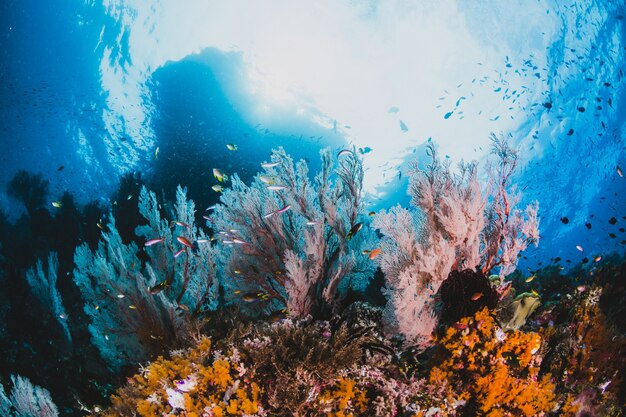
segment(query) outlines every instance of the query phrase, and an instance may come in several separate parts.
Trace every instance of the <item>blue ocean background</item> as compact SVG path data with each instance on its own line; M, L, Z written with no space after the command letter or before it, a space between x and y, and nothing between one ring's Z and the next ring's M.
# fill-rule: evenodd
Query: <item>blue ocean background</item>
M297 102L281 102L250 91L249 59L236 46L228 50L207 46L168 60L153 68L151 63L133 62L132 39L137 31L153 37L156 45L169 35L157 25L167 25L166 4L153 1L151 7L130 2L67 2L60 6L46 1L3 1L0 74L2 81L0 99L2 126L0 137L3 148L0 181L5 185L20 168L42 173L51 183L52 196L69 190L81 202L96 200L108 203L121 175L134 170L168 193L179 183L187 186L195 199L215 200L210 191L211 167L220 166L226 173L238 172L244 179L252 176L273 147L282 146L296 158L308 159L315 169L318 149L328 145L337 148L351 144L350 131L326 109L317 107L312 99L296 92ZM576 262L586 255L574 249L581 242L593 253L624 252L624 179L615 172L624 162L624 6L618 1L582 1L566 6L558 2L539 1L502 5L497 2L455 4L469 31L485 48L517 51L516 55L503 55L500 62L483 65L484 79L450 79L444 96L450 96L433 125L412 126L404 137L408 151L398 153L386 178L377 173L370 189L373 208L407 203L405 165L428 139L470 144L474 141L484 149L460 157L467 160L485 156L487 138L463 137L464 129L474 122L458 117L459 111L490 113L488 130L509 135L521 150L522 167L518 183L524 201L539 200L543 242L536 255L544 262L556 256ZM362 21L384 18L381 4L371 1L367 6L351 4ZM471 97L486 91L500 99L499 108L473 108ZM385 137L367 142L371 151L365 157L380 166L390 161L376 158L386 143ZM3 192L0 199L3 209L14 219L22 209ZM388 124L388 103L385 97L373 118ZM436 137L442 123L449 124L455 139ZM450 118L443 119L457 97L465 97ZM240 148L234 156L224 144L233 142ZM183 28L173 28L169 36L176 39ZM520 90L512 91L517 79L522 80ZM411 113L411 108L401 108L400 116ZM607 222L612 216L619 220L615 226ZM333 61L322 64L332 69ZM531 21L533 30L524 30Z

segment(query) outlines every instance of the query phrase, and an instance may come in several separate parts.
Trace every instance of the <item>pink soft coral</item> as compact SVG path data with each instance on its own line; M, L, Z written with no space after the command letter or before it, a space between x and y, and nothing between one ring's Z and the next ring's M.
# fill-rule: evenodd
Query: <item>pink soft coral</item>
M384 236L381 244L382 254L378 259L386 278L388 301L385 316L390 328L402 332L411 343L427 344L436 323L434 315L434 296L452 269L474 268L482 264L482 272L487 274L497 267L502 278L515 270L518 256L530 243L538 241L537 203L529 204L524 213L514 208L520 197L510 190L512 176L517 164L517 155L505 140L493 136L492 152L497 161L488 168L489 180L487 190L483 192L479 184L476 163L461 164L458 175L451 173L450 164L439 160L433 145L427 147L432 162L424 171L416 167L410 181L409 194L417 211L396 207L387 212L383 211L374 218L373 227L380 230Z

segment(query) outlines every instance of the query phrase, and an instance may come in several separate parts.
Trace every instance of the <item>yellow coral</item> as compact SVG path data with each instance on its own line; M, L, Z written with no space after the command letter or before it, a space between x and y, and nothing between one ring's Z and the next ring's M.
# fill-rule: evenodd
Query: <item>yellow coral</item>
M130 396L128 388L112 398L113 405L112 409L133 408L141 417L152 417L156 415L169 415L175 411L168 401L172 389L182 397L187 417L198 417L205 414L205 409L210 409L215 417L252 415L259 411L258 400L261 390L255 383L238 379L238 368L241 364L239 356L222 357L209 362L211 344L210 339L204 338L183 355L176 355L167 360L160 357L149 365L141 375L135 375ZM187 381L188 385L183 389L178 390L177 380L181 383ZM107 412L111 417L117 414Z
M504 333L496 324L495 320L487 309L483 309L471 317L464 318L455 325L448 329L444 337L438 341L442 351L439 365L431 370L429 379L431 383L446 387L450 401L460 398L456 393L463 392L462 398L474 402L478 415L492 417L515 415L533 416L551 410L554 404L553 385L548 374L541 379L537 380L539 359L536 355L542 341L538 334L515 331Z
M323 391L318 398L319 404L329 406L327 417L354 417L353 412L360 413L365 411L367 404L367 400L364 392L356 387L356 381L349 378L341 377L330 390Z

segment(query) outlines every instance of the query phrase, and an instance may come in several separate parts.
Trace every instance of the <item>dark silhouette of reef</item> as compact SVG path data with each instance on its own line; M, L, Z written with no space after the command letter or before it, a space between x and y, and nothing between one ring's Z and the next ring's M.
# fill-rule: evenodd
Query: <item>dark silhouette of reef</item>
M73 196L66 192L58 200L60 207L54 207L50 201L48 182L42 175L19 170L7 186L8 195L24 205L26 211L14 222L10 222L6 213L0 212L0 352L0 379L5 383L11 374L20 374L27 377L36 384L48 387L64 415L78 415L76 397L87 403L106 403L108 394L123 381L124 376L111 373L91 343L87 327L89 320L83 312L83 301L72 278L74 249L84 241L92 248L97 245L108 209L97 202L91 202L81 207L75 201ZM69 317L68 321L73 338L72 345L65 340L62 330L48 308L37 301L25 279L26 270L34 265L38 259L45 259L51 251L58 253L59 265L57 286ZM137 198L127 200L128 195L136 196L142 183L138 175L130 174L122 178L113 200L118 202L110 207L119 221L118 227L124 239L130 242L134 237L134 228L138 225Z

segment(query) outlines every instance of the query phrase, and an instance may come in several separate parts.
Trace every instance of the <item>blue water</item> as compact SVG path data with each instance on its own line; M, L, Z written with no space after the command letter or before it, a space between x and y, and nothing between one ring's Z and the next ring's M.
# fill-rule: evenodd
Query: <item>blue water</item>
M313 174L319 167L318 151L326 146L338 150L351 145L372 150L364 154L368 200L371 210L407 204L408 164L417 157L423 167L429 138L454 160L485 160L490 132L507 135L520 151L520 167L515 181L523 204L539 200L541 238L539 247L527 250L519 266L532 269L553 263L557 257L564 268L601 256L626 254L626 179L617 171L626 172L626 7L622 1L577 0L567 4L554 0L454 2L420 6L420 2L322 2L309 21L285 4L229 4L194 2L183 5L175 1L84 1L4 0L0 6L0 209L10 223L19 219L26 209L6 193L6 186L19 169L41 174L50 183L48 204L69 191L80 205L95 201L106 210L112 208L121 177L136 172L154 190L172 198L177 184L188 186L189 196L201 205L216 203L219 196L211 191L213 167L250 181L273 149L281 146L296 159L306 159ZM401 37L421 24L422 11L442 32L427 28L414 39ZM469 36L476 50L453 43ZM289 49L292 35L299 55ZM315 55L326 50L335 60ZM239 147L234 153L226 148L230 142ZM342 15L353 19L342 24Z

